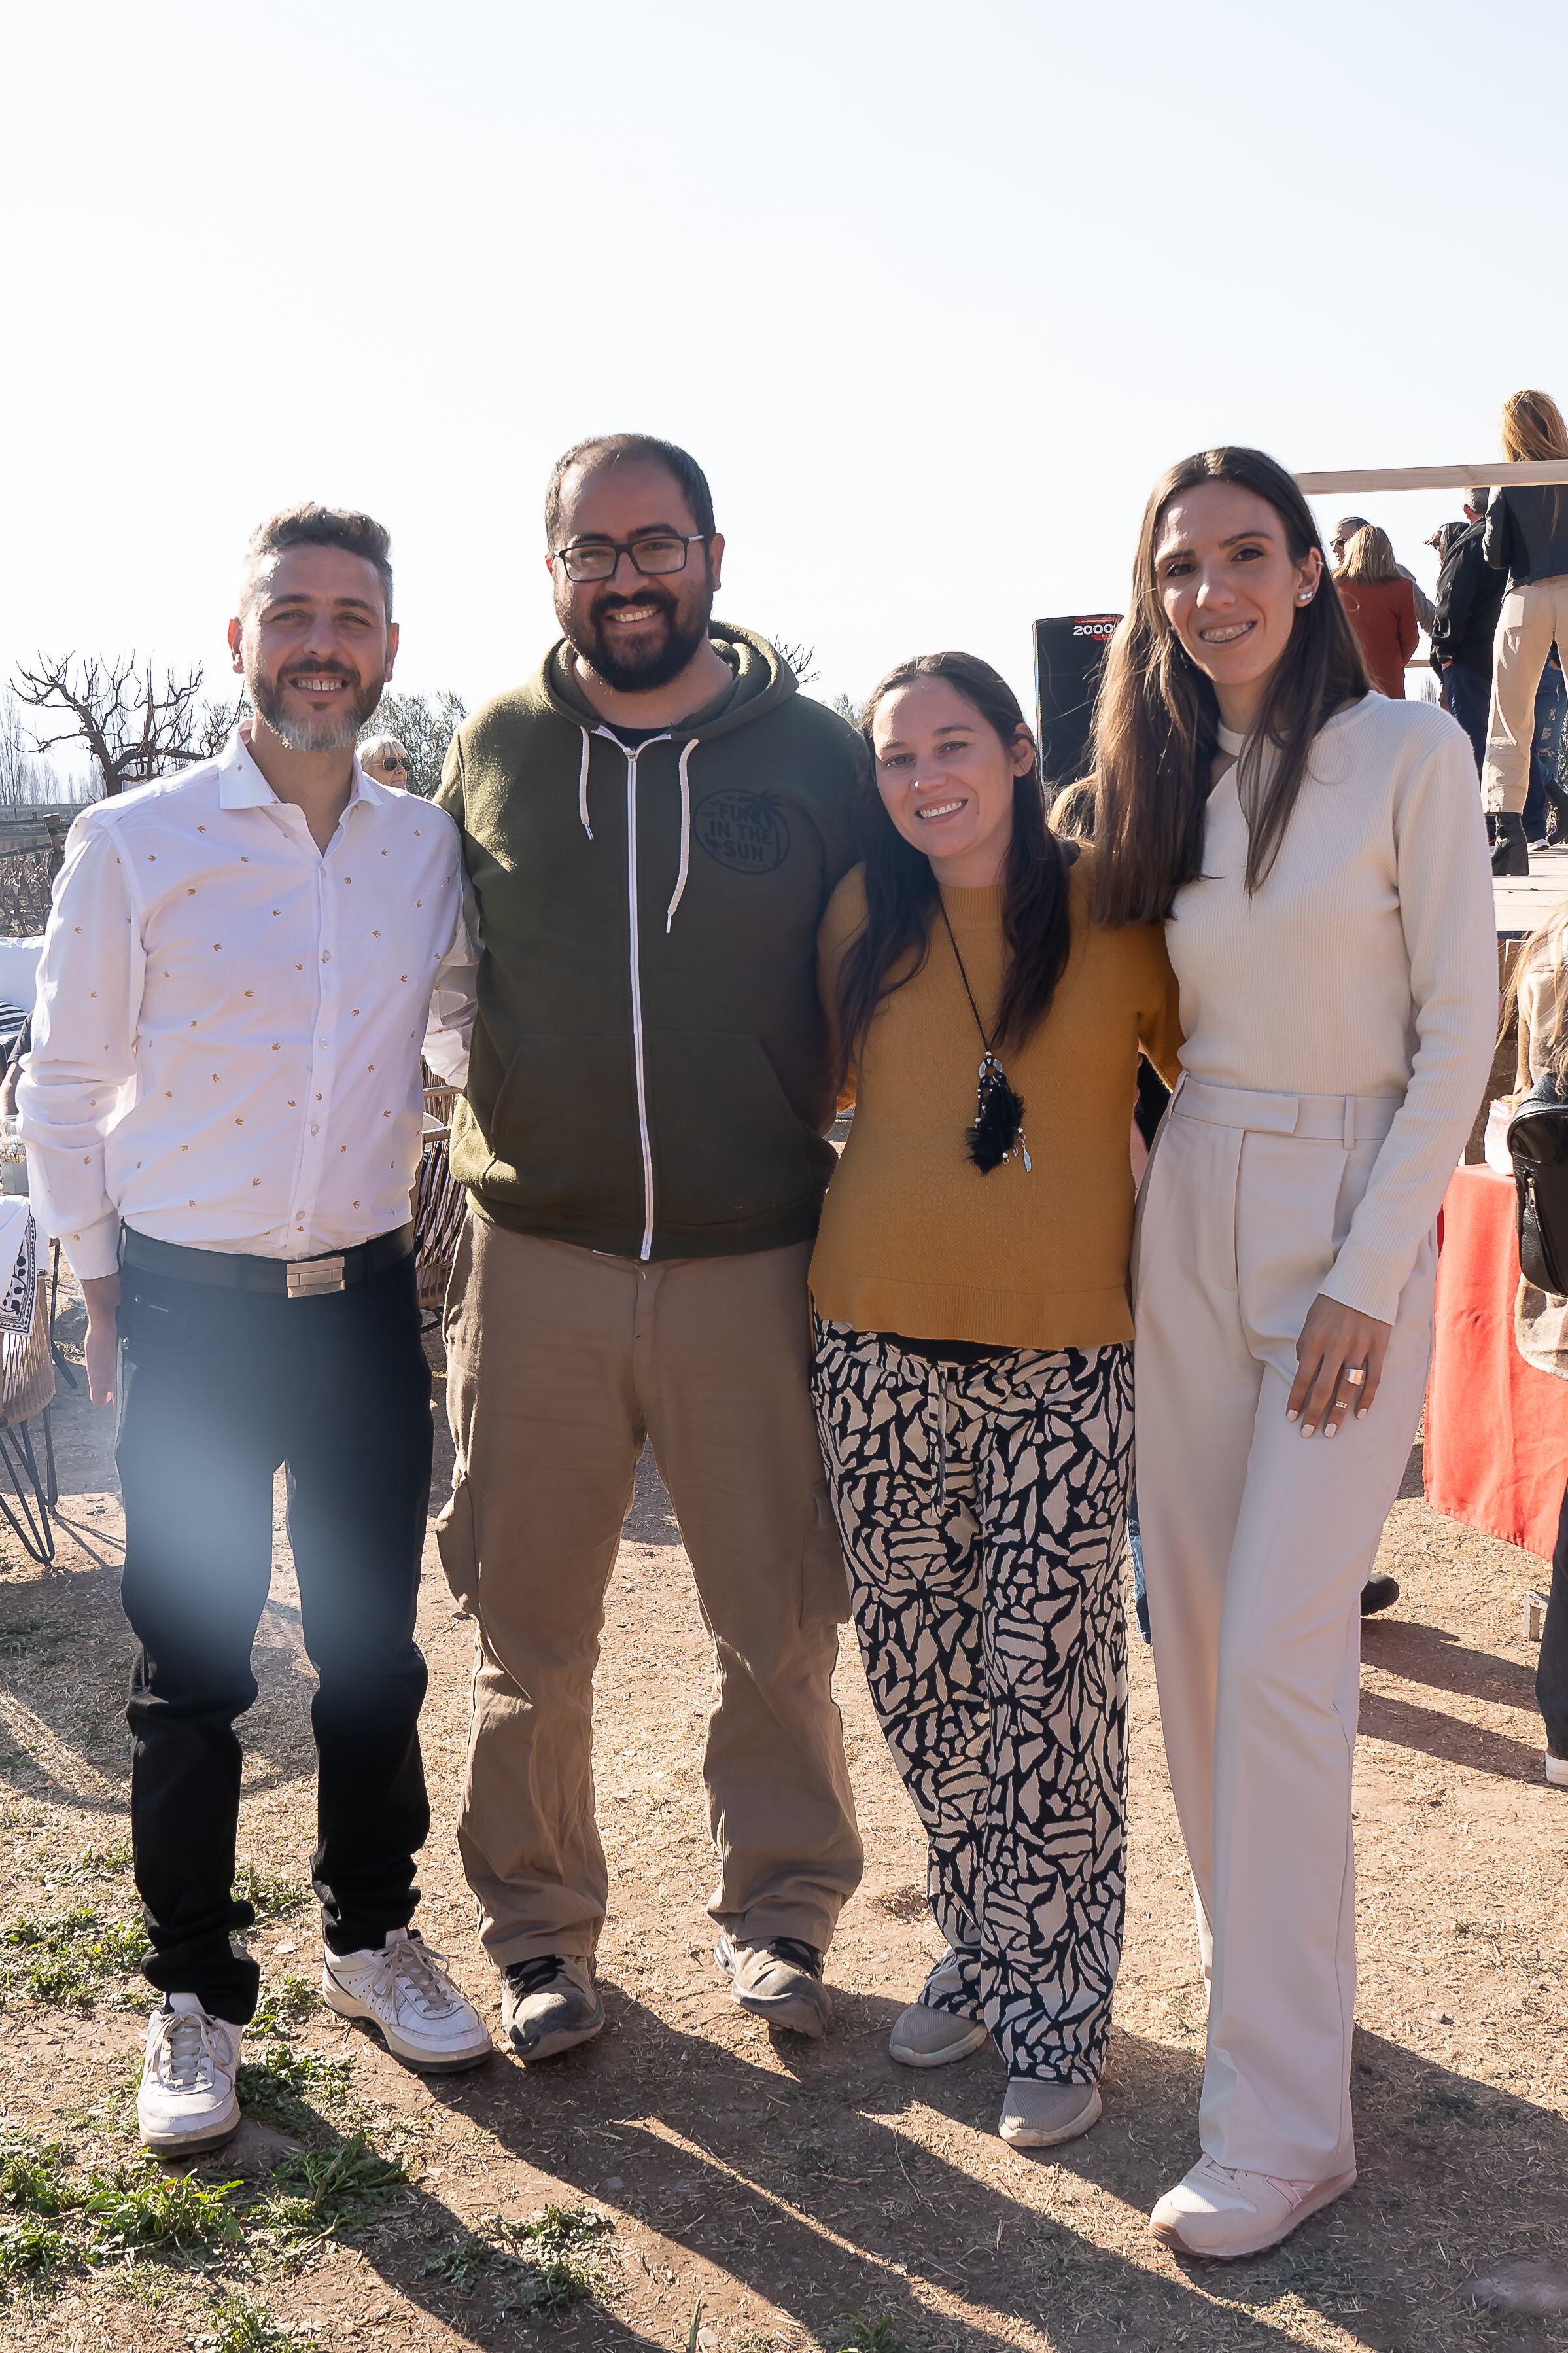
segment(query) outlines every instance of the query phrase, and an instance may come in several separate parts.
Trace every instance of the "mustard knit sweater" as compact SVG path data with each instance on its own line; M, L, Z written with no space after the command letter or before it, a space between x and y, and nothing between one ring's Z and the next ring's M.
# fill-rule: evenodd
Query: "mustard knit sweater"
M1132 1338L1127 1277L1134 1199L1129 1145L1140 1047L1173 1084L1180 1040L1175 987L1160 926L1105 930L1091 921L1091 851L1083 849L1069 879L1072 938L1069 958L1047 1016L1022 1047L998 1050L1008 1080L1023 1099L1031 1171L1016 1156L983 1176L966 1155L982 1047L945 926L936 921L924 969L885 1000L873 1018L857 1074L853 1128L828 1190L809 1278L816 1313L827 1321L921 1339L983 1343L1007 1349L1087 1348ZM1005 966L1001 889L942 892L943 904L983 1019L994 1021ZM831 1018L838 964L866 916L861 868L838 885L819 930L819 979Z

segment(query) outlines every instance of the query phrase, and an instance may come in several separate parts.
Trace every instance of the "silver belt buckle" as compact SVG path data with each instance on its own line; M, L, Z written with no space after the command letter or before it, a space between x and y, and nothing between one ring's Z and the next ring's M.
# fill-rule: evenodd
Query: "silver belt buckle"
M342 1293L345 1288L343 1255L338 1255L290 1262L287 1265L287 1295L291 1299Z

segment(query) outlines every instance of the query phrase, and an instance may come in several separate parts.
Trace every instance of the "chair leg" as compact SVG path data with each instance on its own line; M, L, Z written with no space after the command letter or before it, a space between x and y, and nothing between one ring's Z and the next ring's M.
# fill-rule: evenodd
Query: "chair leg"
M16 1428L0 1427L0 1462L11 1478L20 1518L0 1489L0 1511L28 1555L42 1566L49 1566L55 1558L55 1546L48 1502L39 1472L28 1425L23 1424Z

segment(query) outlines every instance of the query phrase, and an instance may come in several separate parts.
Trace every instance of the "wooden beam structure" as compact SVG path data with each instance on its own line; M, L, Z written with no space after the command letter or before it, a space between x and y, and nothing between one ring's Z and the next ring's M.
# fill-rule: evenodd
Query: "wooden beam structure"
M1494 459L1465 465L1334 470L1298 473L1294 478L1304 495L1367 494L1405 491L1428 491L1484 485L1490 489L1526 485L1548 486L1568 484L1568 459L1511 462Z

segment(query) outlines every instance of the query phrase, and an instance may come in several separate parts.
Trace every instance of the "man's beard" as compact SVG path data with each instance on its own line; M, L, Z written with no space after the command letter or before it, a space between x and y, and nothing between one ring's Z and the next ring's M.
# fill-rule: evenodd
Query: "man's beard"
M577 653L609 688L619 693L650 692L668 685L688 666L706 638L712 601L710 583L682 613L680 602L658 589L626 596L613 593L598 600L584 617L568 608L558 613L563 630ZM665 633L645 649L623 648L603 624L605 612L646 603L657 606L665 617Z
M286 707L279 680L258 673L246 681L256 712L289 749L303 753L330 752L352 747L380 703L383 689L381 681L370 681L353 691L353 673L326 665L315 674L342 677L350 684L350 692L335 699L318 714L299 718Z

